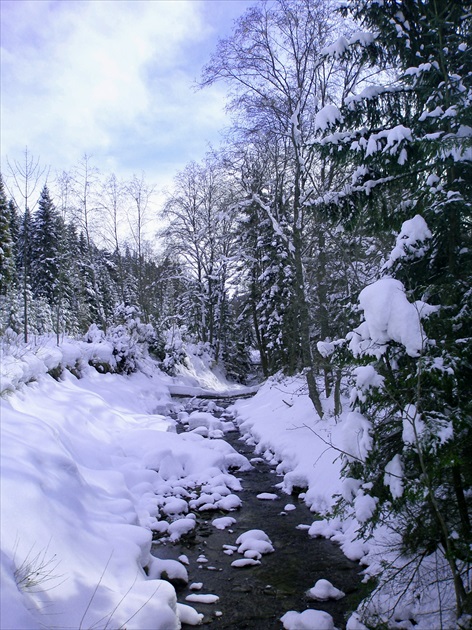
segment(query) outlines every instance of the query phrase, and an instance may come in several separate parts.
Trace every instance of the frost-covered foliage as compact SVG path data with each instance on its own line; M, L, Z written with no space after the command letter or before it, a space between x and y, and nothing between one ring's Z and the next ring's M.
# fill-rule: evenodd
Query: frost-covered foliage
M165 356L161 363L161 368L170 375L176 375L176 367L179 365L185 365L188 357L185 348L185 343L183 338L185 335L185 330L174 327L166 332L165 352Z
M471 416L471 291L470 225L472 167L470 114L472 105L470 58L471 14L463 3L351 0L344 8L372 38L346 43L340 54L384 71L376 85L349 97L331 125L326 125L320 144L336 159L359 165L351 184L332 201L356 213L364 206L373 226L397 230L397 240L374 282L362 290L358 299L363 321L348 337L352 354L364 368L356 370L352 401L357 424L362 430L364 451L347 455L346 474L359 482L349 499L359 520L367 531L386 525L397 532L398 550L411 558L398 569L398 580L386 569L393 588L402 589L410 566L416 566L421 575L432 552L448 573L437 577L437 582L454 589L458 617L472 612L472 595L470 590L471 500L472 477L468 453L472 447ZM383 212L387 198L393 211L390 217ZM440 606L449 606L443 596Z
M94 345L97 349L91 362L99 371L104 372L108 371L127 374L134 372L143 367L143 361L148 358L150 349L160 356L163 349L163 344L152 325L142 323L139 314L137 307L120 304L115 307L113 315L114 324L104 332L95 324L91 326L84 337L84 340ZM108 357L108 349L111 349L111 355Z
M391 544L411 560L397 563L398 580L387 570L393 591L397 588L400 605L412 595L408 588L402 600L403 582L411 579L412 591L418 587L412 566L424 577L431 553L442 568L436 578L437 587L455 593L447 598L441 589L440 614L449 614L448 608L455 599L457 617L472 613L472 594L470 588L471 549L472 475L468 454L472 448L471 415L472 384L471 291L472 126L471 23L470 7L461 2L431 1L421 2L350 0L343 9L370 37L342 41L325 52L337 58L357 59L359 65L378 72L377 83L348 97L339 113L319 129L319 146L338 162L357 167L350 184L339 194L331 195L327 207L350 214L361 214L372 230L396 231L397 238L376 279L360 292L359 307L363 320L349 336L350 349L363 371L356 369L351 400L364 449L355 457L348 451L346 470L352 491L348 500L367 532L385 526L391 529Z

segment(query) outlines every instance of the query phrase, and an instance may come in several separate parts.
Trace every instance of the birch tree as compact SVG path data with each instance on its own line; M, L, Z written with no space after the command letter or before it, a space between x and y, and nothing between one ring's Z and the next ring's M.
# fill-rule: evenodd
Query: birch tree
M283 241L286 253L292 264L293 273L290 279L293 288L294 342L299 349L299 368L305 370L309 394L318 414L324 415L315 376L320 360L313 343L309 303L304 266L304 233L307 219L306 211L313 193L312 177L315 172L317 155L310 141L315 133L316 113L338 88L333 78L337 64L325 65L321 64L321 52L328 42L333 28L329 5L324 2L278 0L274 2L261 2L249 9L236 23L233 34L227 39L219 42L216 52L204 71L202 86L224 80L231 90L230 108L235 113L237 130L248 139L262 134L271 139L277 155L276 169L279 185L274 187L274 197L265 203L255 194L253 198L270 220L273 232Z

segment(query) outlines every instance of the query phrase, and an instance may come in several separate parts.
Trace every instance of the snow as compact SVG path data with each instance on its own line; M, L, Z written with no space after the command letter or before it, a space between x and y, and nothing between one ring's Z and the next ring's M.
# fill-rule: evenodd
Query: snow
M219 596L212 594L189 594L185 599L190 602L195 603L211 604L215 603L219 601Z
M336 451L326 447L331 442L338 444L342 433L333 416L327 415L323 422L317 423L315 419L312 405L307 396L301 396L300 391L305 386L303 378L284 378L275 376L260 387L256 396L251 399L237 401L234 407L237 413L237 421L243 437L249 443L255 443L256 454L263 456L265 460L276 464L276 470L281 479L277 487L289 496L294 488L306 489L305 501L310 508L324 514L335 504L334 496L341 491L341 464Z
M401 456L400 454L396 454L387 464L385 468L384 484L389 487L391 493L393 498L400 498L403 493L403 466Z
M333 57L337 59L343 56L348 49L349 43L347 39L343 36L341 36L332 44L326 47L321 50L321 54Z
M363 415L356 411L352 411L347 414L340 437L340 445L342 450L351 461L354 460L365 461L372 445L371 430L371 423Z
M164 574L171 580L178 580L188 584L188 574L184 565L176 560L168 559L161 559L152 557L147 566L149 578L161 578Z
M402 436L403 443L407 445L416 444L417 440L421 437L425 429L425 425L417 409L414 405L410 404L405 407L402 416L402 423L403 427Z
M289 611L282 616L281 620L285 630L335 630L333 619L330 614L323 611L309 609L300 613L293 611Z
M326 131L329 127L334 126L338 123L342 121L342 116L338 108L334 105L328 104L318 111L315 118L315 130Z
M262 500L275 500L279 499L279 496L277 494L273 493L264 492L259 494L258 494L256 498Z
M231 563L231 566L237 568L241 568L249 566L256 566L261 564L261 562L257 560L250 558L243 558L245 559L240 559L236 560Z
M351 393L351 405L358 399L363 402L366 398L364 393L373 388L379 388L383 386L384 379L381 375L380 376L372 365L365 366L360 366L352 370L352 374L355 378L355 386Z
M324 55L338 59L342 57L353 44L359 44L364 47L369 45L375 40L375 35L369 32L357 31L348 40L343 36L339 37L334 43L324 48L320 51L322 55Z
M388 129L386 148L391 148L405 140L412 142L412 133L410 129L405 127L402 125L398 125L389 130Z
M257 387L249 388L228 381L223 373L218 367L214 365L213 359L207 354L191 344L186 344L186 352L188 357L185 363L177 363L175 367L176 375L168 385L169 392L173 395L200 396L206 395L228 397L253 391L257 391Z
M369 492L371 487L360 480L341 476L339 452L362 461L367 457L371 446L371 424L361 413L350 411L349 401L343 398L344 413L335 419L331 400L322 400L325 411L323 419L317 417L307 395L303 378L276 375L263 384L252 399L236 401L234 408L238 415L236 419L247 443L255 445L256 452L276 465L280 481L276 484L280 492L290 494L295 486L304 490L299 496L316 514L311 525L302 524L296 527L312 538L323 537L337 543L348 558L364 564L365 580L372 576L380 580L386 563L400 561L395 552L389 553L399 542L394 531L385 525L378 526L369 538L362 534L362 524L373 514L378 502ZM440 625L434 602L434 578L428 581L428 568L442 562L438 554L433 554L418 577L412 575L412 586L399 598L388 578L358 610L359 614L352 614L347 625L348 630L366 630L360 616L364 611L383 620L386 626L391 618L392 601L399 601L397 606L399 619L410 619L400 610L403 602L411 603L410 612L419 630L426 630ZM281 619L285 628L334 628L332 619L313 617L316 611L308 610L302 612L290 611ZM370 387L382 387L382 379L372 366L363 366L355 370L354 377L358 395ZM400 496L402 474L400 457L394 457L386 467L384 480L393 498ZM407 447L414 438L413 419L420 437L423 429L415 407L406 407L403 416L403 438ZM332 511L339 496L353 503L352 510L341 518L333 515ZM453 612L454 593L452 588L447 592ZM406 557L400 560L407 567L410 558ZM226 548L225 552L231 553L235 550ZM245 564L242 558L236 566ZM443 431L448 436L448 426Z
M356 517L359 523L363 523L370 519L373 514L375 510L378 499L367 494L360 490L354 501L354 506Z
M129 629L170 630L183 622L198 626L202 616L189 606L177 604L175 589L166 579L189 581L183 561L164 559L150 555L153 531L173 542L193 530L196 516L188 513L190 501L198 501L200 488L219 509L235 510L240 504L238 480L227 469L250 466L249 462L220 439L206 440L196 435L176 435L174 421L164 415L174 407L169 390L172 379L147 362L144 371L130 375L100 374L88 364L90 360L109 361L112 351L109 343L98 340L88 343L67 341L58 347L46 338L40 344L12 348L2 357L1 440L1 597L0 628L36 630L45 627L125 627ZM186 381L191 386L203 365L202 361ZM60 367L60 382L53 379L47 372ZM179 387L185 387L185 375L178 376ZM204 374L205 387L215 377ZM219 391L224 391L225 381L219 381ZM81 375L79 380L68 368Z
M189 533L194 529L196 522L194 519L186 518L181 518L169 524L167 531L171 542L175 542L185 535Z
M231 526L236 523L236 519L235 519L231 517L220 517L222 518L213 519L212 524L216 529L223 530Z
M249 470L252 465L221 438L205 438L195 432L176 434L175 422L167 416L170 409L189 425L225 433L232 426L205 413L187 414L170 398L171 387L203 391L215 376L209 376L200 356L188 373L172 378L146 363L145 371L127 376L99 373L87 364L96 353L96 345L67 342L58 348L45 342L40 347L22 348L3 357L1 412L2 499L0 572L2 582L0 624L2 628L35 630L44 627L118 627L170 630L183 624L200 625L202 615L186 604L178 603L174 587L166 579L188 582L188 557L181 555L178 560L162 559L151 554L152 533L171 543L192 532L197 519L191 511L216 510L235 511L241 504L241 484L233 470ZM259 495L273 499L295 491L314 513L314 523L301 526L309 537L323 536L339 544L347 557L364 563L367 578L380 572L392 534L382 527L367 541L360 527L376 508L376 499L369 494L370 487L357 479L342 478L340 451L363 462L371 450L371 424L362 414L349 410L349 401L343 398L344 412L335 417L331 400L322 399L325 417L318 419L308 398L304 378L275 376L262 385L252 399L239 399L232 407L245 442L254 445L257 455L275 466L274 491ZM387 277L367 288L360 303L366 317L357 335L364 341L380 346L390 340L404 344L408 352L417 351L421 330L416 307L408 301L402 284ZM249 570L263 563L263 555L275 550L265 531L255 528L240 535L234 545L223 545L223 554L241 554L231 565L236 569ZM289 611L281 618L285 628L334 628L330 615L311 609L301 612ZM426 430L415 407L407 406L403 414L403 442L407 448ZM387 464L383 481L394 499L402 496L402 459L399 453ZM381 377L372 366L360 366L353 373L358 399L370 388L384 385ZM406 595L421 629L434 626L434 612L423 615L425 597L435 597L430 588L420 601ZM341 519L331 514L339 496L353 502L352 512ZM315 596L337 593L328 575L309 591ZM380 588L369 605L387 611L392 597ZM230 515L212 519L213 527L226 530L237 521ZM200 594L186 603L216 602L219 594ZM352 614L347 627L351 630L364 629L359 616ZM236 388L220 380L218 390L223 396ZM404 331L408 318L414 310L418 326ZM61 381L55 381L47 372L61 365ZM31 575L47 576L47 582L32 585ZM204 584L193 582L190 591L201 591ZM71 374L67 366L81 373L80 380ZM104 358L109 350L102 344L99 355ZM429 565L437 568L438 556L433 556ZM286 503L284 510L296 509L293 503ZM450 427L444 427L444 441L450 433ZM203 373L200 387L197 383L200 369ZM203 553L198 562L207 567Z
M364 313L365 321L351 334L350 349L356 355L369 351L373 354L382 353L388 341L395 341L403 345L408 355L415 357L419 356L426 340L421 324L421 304L408 302L403 284L398 280L391 277L385 277L363 288L359 296L360 306Z
M420 258L425 252L424 243L432 237L431 233L424 219L421 215L417 215L411 219L404 222L397 238L395 247L392 251L389 258L385 264L383 269L390 269L397 260L401 258Z
M181 603L177 603L177 609L178 613L181 623L187 624L192 626L201 624L203 620L204 616L203 614L198 612L190 606Z
M246 559L247 558L259 560L260 557L265 554L274 552L274 548L268 536L264 531L257 529L253 529L243 533L237 538L236 543L238 546L237 553L244 554Z
M312 588L307 591L307 597L314 600L321 601L326 601L332 599L337 600L343 598L345 595L345 593L335 587L328 580L324 579L319 579Z
M318 343L317 341L317 348L320 354L323 358L326 358L330 356L334 353L335 349L335 344L331 342L323 342L319 341Z

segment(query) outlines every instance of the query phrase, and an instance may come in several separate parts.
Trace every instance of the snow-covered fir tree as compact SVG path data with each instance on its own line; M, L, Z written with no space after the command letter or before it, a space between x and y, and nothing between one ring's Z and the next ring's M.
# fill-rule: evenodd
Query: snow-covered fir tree
M3 181L0 174L0 296L5 296L7 292L12 286L15 276L14 244L11 231L11 211L6 194Z
M467 575L470 570L472 473L469 454L472 448L471 409L471 262L472 102L471 13L465 3L432 0L427 2L354 0L346 6L362 30L349 42L342 38L331 48L336 54L357 55L359 62L384 71L381 81L352 96L335 116L338 124L322 141L330 149L332 159L358 165L351 185L332 201L355 212L367 207L366 217L376 229L396 230L398 235L376 281L359 294L364 321L350 336L350 348L363 366L354 371L353 403L358 413L351 418L364 435L370 434L369 447L360 459L349 458L347 475L361 481L353 504L371 506L362 516L367 528L382 522L396 528L403 550L416 557L415 574L420 577L422 562L435 552L449 571L449 578L432 576L431 580L450 580L455 589L457 616L472 612L472 597Z
M45 185L42 190L32 223L31 246L31 255L32 259L31 272L33 294L35 298L44 297L49 304L53 304L58 294L58 283L60 264L60 242L61 236L60 232L62 227L58 213L51 198L48 187Z

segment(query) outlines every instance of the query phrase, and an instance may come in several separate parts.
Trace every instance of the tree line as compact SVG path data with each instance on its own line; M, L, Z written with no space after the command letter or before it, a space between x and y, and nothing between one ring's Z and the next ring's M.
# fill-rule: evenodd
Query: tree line
M93 321L106 327L114 302L136 303L146 321L177 326L186 335L207 345L234 377L244 378L250 368L248 348L257 349L263 375L304 373L308 394L320 418L328 412L324 401L333 396L333 414L341 414L342 388L351 383L352 422L369 447L356 457L345 455L345 475L354 482L350 505L371 503L365 530L383 523L397 529L400 550L417 558L412 582L429 555L439 553L455 593L457 616L472 613L470 576L472 470L471 465L471 286L472 78L470 6L459 0L387 1L352 0L336 11L329 2L306 0L259 1L235 22L232 34L221 42L202 73L200 87L225 82L233 121L222 148L178 173L161 212L166 224L158 236L164 247L160 256L149 255L142 230L148 189L138 178L123 193L112 176L101 194L101 209L113 218L124 193L135 204L131 247L122 248L113 219L108 248L95 246L90 226L87 163L82 164L81 187L74 204L81 222L72 224L59 215L45 187L34 215L30 218L27 194L23 213L1 193L2 304L18 304L3 308L2 325L25 326L25 303L48 305L53 330L84 331ZM369 328L367 311L388 286L380 280L388 279L403 303L415 308L422 346L413 348L399 331L388 327L392 303L384 301L375 312L386 314L378 329ZM47 250L46 238L56 243L54 256Z

